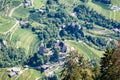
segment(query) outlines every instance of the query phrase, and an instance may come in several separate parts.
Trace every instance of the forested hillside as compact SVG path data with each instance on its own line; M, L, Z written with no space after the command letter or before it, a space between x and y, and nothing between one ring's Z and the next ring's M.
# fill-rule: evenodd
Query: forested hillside
M111 53L109 60L113 59L114 64L114 59L111 55L118 52L114 49L118 49L116 45L120 37L120 8L119 1L107 0L43 0L0 0L0 67L0 71L4 72L0 78L0 79L4 79L7 75L6 80L24 80L23 78L32 80L33 79L38 80L42 80L46 79L51 80L56 79L54 80L60 79L67 80L67 76L72 79L69 80L74 80L74 76L76 76L76 80L82 79L83 80L104 80L104 79L108 80L108 76L110 71L108 73L100 69L100 64L104 70L103 66L107 67L109 64L106 66L104 62L108 56L103 54L105 50L105 53ZM61 74L68 69L69 71L68 65L74 68L74 72L68 75L66 74ZM115 75L111 80L117 80ZM75 60L74 64L74 59L77 60L78 55L78 65ZM107 77L103 74L107 73ZM112 64L111 66L116 70ZM86 74L88 77L84 78ZM7 71L8 67L10 69ZM101 57L103 57L102 59L101 61ZM76 71L78 68L78 72ZM35 75L31 75L35 73ZM70 76L75 75L72 77ZM17 72L16 70L17 67ZM109 74L112 75L114 74Z

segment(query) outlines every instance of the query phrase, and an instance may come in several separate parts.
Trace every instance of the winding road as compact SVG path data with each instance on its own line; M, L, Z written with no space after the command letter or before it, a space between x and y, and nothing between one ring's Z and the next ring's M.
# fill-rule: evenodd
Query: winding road
M5 35L10 32L12 32L15 28L15 27L19 25L19 21L14 18L16 20L16 23L7 31L2 33ZM11 10L9 14L9 17L13 18L12 16L13 12L21 6L23 5L22 2L21 4Z
M21 6L23 5L22 2L21 4L14 8L10 11L9 17L12 17L13 12Z

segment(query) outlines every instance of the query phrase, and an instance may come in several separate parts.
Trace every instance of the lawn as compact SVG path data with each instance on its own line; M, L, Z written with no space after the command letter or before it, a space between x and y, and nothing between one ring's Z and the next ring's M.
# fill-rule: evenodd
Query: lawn
M88 29L84 28L85 34L88 32L92 33L94 35L104 35L115 34L115 32L114 31L100 26L96 25L94 25L93 29ZM89 35L89 34L88 33L88 35Z
M84 43L82 42L78 42L67 40L65 42L68 46L73 47L80 53L83 54L86 59L99 59L102 55L103 52L101 51L96 50L93 48L92 48Z
M16 21L14 19L6 17L0 16L0 33L7 31L14 25Z
M28 9L23 7L20 7L14 11L13 16L13 17L18 18L27 18L29 14L29 10Z
M39 44L39 41L36 35L31 32L30 30L18 28L13 35L12 40L13 41L16 43L16 47L20 47L24 48L27 54L29 53L30 54L36 52L37 52Z
M34 0L33 5L35 9L39 9L40 7L45 5L46 0Z
M111 0L112 2L112 4L117 5L119 5L120 7L120 0Z
M0 80L7 80L8 77L9 79L8 75L9 71L8 73L7 70L3 68L0 68Z

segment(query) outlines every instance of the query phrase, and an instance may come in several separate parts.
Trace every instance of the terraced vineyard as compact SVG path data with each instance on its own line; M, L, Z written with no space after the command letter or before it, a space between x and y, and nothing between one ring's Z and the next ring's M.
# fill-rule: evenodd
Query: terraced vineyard
M26 29L24 29L18 28L13 35L11 40L15 42L16 43L16 47L21 47L25 49L27 54L33 53L37 51L38 49L39 44L39 40L38 40L37 36L30 31Z
M86 44L85 44L82 42L68 41L68 40L64 42L66 42L68 46L73 47L77 50L78 50L78 52L82 54L84 56L85 56L86 59L98 59L102 56L103 52L104 51L99 51L93 48L92 48ZM85 53L85 54L84 55L84 53Z
M15 20L11 18L0 16L0 33L6 32L7 31L15 24Z

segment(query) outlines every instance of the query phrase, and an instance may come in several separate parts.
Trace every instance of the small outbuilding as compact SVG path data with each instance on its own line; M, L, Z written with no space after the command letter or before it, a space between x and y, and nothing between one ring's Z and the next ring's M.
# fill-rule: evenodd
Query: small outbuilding
M12 72L7 75L11 78L16 76L16 73L14 72Z
M48 66L50 65L42 65L41 68L41 72L43 72L50 67Z

